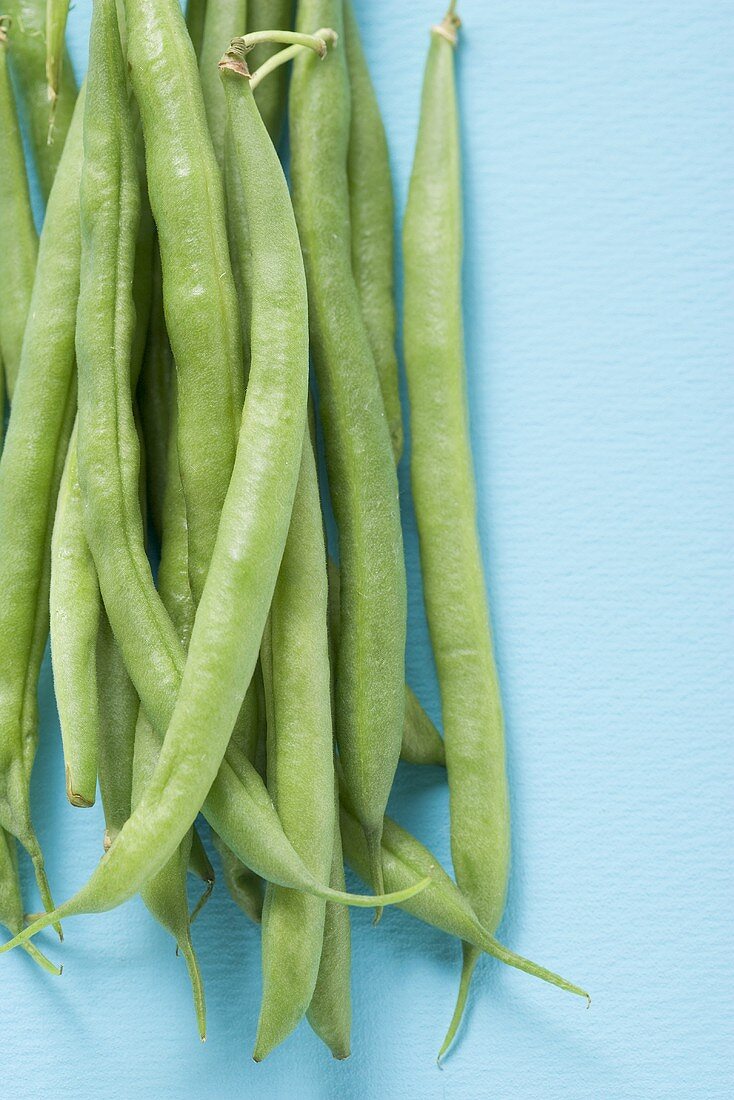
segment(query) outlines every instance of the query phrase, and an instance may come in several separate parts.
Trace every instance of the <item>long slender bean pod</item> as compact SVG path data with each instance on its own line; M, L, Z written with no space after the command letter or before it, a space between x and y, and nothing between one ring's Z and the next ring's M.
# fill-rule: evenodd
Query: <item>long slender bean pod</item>
M10 421L0 466L0 589L4 593L0 615L0 823L21 841L33 860L45 906L51 905L42 857L30 820L28 785L37 737L37 680L48 632L48 597L52 522L75 409L74 342L80 266L79 215L82 95L50 198L39 249L39 258Z
M281 66L268 80L261 83L255 88L255 98L262 117L273 142L277 148L282 132L286 108L287 88L287 70ZM247 29L248 34L269 29L291 30L293 26L294 0L248 0ZM278 51L278 43L266 42L257 46L248 62L251 71L255 71Z
M99 725L98 730L98 762L99 784L105 819L105 850L109 848L131 814L131 795L133 780L133 761L136 723L140 705L138 694L129 676L119 647L114 637L107 615L103 613L98 634L96 656Z
M38 249L38 242L31 209L29 190L17 112L8 71L8 20L0 17L0 145L3 167L0 176L0 239L3 243L0 252L0 357L4 365L8 396L12 400L20 360L23 337L30 304Z
M52 127L46 77L46 51L45 38L46 0L4 0L3 11L11 20L9 36L11 46L10 63L15 85L18 90L28 122L30 140L43 198L48 198L61 157L74 110L76 87L72 69L67 56L63 64Z
M461 183L458 115L455 91L454 50L459 22L452 6L442 23L432 30L422 96L420 124L403 231L405 274L405 358L411 410L411 477L419 537L425 603L440 688L450 797L452 855L457 881L485 927L494 933L504 910L510 859L510 826L501 699L492 642L476 516L476 500L467 409L461 311ZM442 1051L448 1047L459 1024L478 950L466 945L458 1006Z
M443 766L445 762L443 739L433 723L424 710L410 687L405 684L405 709L400 758L407 763L425 765ZM333 559L328 558L329 591L329 627L331 640L334 650L338 650L340 621L340 576L339 569Z
M243 35L247 28L249 0L207 0L203 37L199 60L199 69L207 121L216 158L221 169L224 165L225 132L227 123L227 109L222 82L219 76L218 63L229 42L238 35Z
M54 682L65 759L67 796L73 805L87 807L95 803L100 720L97 666L97 644L101 620L105 616L96 570L84 529L82 498L78 479L77 428L75 423L63 472L54 522L51 552L50 619L51 649ZM150 308L152 223L149 208L144 204L137 240L133 288L137 331L133 340L131 369L134 384L140 370Z
M333 746L329 655L328 651L326 557L316 467L309 434L306 430L291 522L262 645L263 674L272 700L272 713L268 713L267 756L268 787L288 838L316 878L329 883L334 839ZM260 1061L288 1036L308 1010L315 989L323 947L325 900L270 884L266 889L262 925L263 994L253 1059ZM230 103L232 128L237 125L238 98Z
M376 366L396 463L400 459L403 447L403 433L396 348L396 315L394 293L394 203L387 142L382 118L360 39L359 29L351 0L344 0L345 44L351 94L348 169L353 270L363 316Z
M149 196L158 233L163 275L163 293L167 327L177 372L179 460L188 518L191 584L195 602L199 601L215 541L222 507L233 468L244 388L241 336L225 226L223 188L208 129L194 53L177 0L126 0L130 76L143 124Z
M406 625L406 587L396 474L382 397L351 267L351 240L346 169L349 134L349 86L344 51L336 48L322 61L305 52L295 59L290 91L291 170L296 211L308 278L312 350L319 384L330 487L339 534L341 574L341 615L336 687L336 733L345 774L373 854L375 882L379 890L380 830L400 751L404 713L404 660ZM300 0L297 11L297 30L327 25L342 32L342 5L334 0Z
M428 888L400 905L408 912L425 922L465 941L502 962L560 988L590 1000L589 995L577 985L507 949L481 924L468 901L428 849L386 816L383 830L382 855L385 884L396 889L425 876L431 880ZM371 863L367 847L347 798L342 797L340 815L342 839L348 863L368 882Z
M99 720L96 657L97 642L102 609L96 570L84 531L81 496L77 472L77 432L76 425L71 437L57 502L51 549L50 612L51 651L55 693L60 723L65 764L67 797L73 806L87 807L93 805L96 795Z
M253 670L278 573L293 503L306 418L308 359L306 288L298 237L285 178L252 96L242 98L241 126L236 132L253 247L253 355L236 463L221 517L215 551L193 629L185 668L182 648L147 572L125 559L134 540L143 550L139 506L130 504L137 485L136 435L132 421L128 368L132 327L129 289L136 192L122 189L134 151L123 108L124 74L114 74L116 108L110 111L109 88L97 92L85 117L85 163L82 200L84 243L78 330L80 385L79 463L88 535L103 591L111 569L122 597L105 603L149 719L167 732L156 767L134 811L84 887L52 915L41 917L0 951L24 941L56 918L109 909L127 899L164 866L180 844L203 802L214 828L249 867L262 874L264 852L268 878L337 900L337 894L314 878L288 842L262 782L247 761L246 789L223 756ZM138 653L140 635L128 611L138 611L149 623L145 655ZM243 62L229 57L223 67L224 80L243 80ZM90 97L95 80L110 81L109 63L105 73L90 68ZM240 789L250 796L246 814L241 812ZM261 167L257 174L245 170L251 156ZM343 900L364 905L376 900L346 896ZM115 461L109 471L110 437ZM91 414L95 432L84 430Z
M191 920L188 909L187 880L194 830L190 828L172 855L160 871L141 886L140 894L144 903L154 917L173 937L186 963L191 983L200 1038L204 1040L206 1036L206 1015L203 984L191 937ZM141 711L135 735L133 806L142 795L154 773L159 753L159 746L152 729Z
M329 1048L336 1059L345 1060L350 1054L351 1020L351 934L349 910L343 906L327 903L324 926L323 945L317 981L307 1015L309 1023L314 1031ZM335 780L335 812L331 878L331 886L339 891L346 889L339 815L338 784Z

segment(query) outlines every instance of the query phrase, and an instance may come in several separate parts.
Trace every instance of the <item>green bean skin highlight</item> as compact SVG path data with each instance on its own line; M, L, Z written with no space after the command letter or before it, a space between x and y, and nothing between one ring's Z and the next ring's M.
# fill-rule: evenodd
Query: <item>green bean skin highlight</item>
M351 0L344 0L345 45L351 93L348 170L352 248L352 266L363 316L376 366L395 459L399 461L403 448L403 433L397 357L395 348L396 316L394 293L394 207L387 141L379 107L361 44L358 25Z
M71 64L66 56L62 68L53 121L51 119L46 76L46 51L45 38L46 0L4 0L3 13L10 17L10 63L15 85L24 108L23 114L27 119L32 150L43 197L48 198L59 164L74 110L76 95L76 87Z
M50 615L51 653L55 693L60 723L65 764L67 797L73 806L92 807L96 796L99 723L96 654L101 608L97 575L84 530L81 496L77 472L77 433L76 425L71 437L57 502L51 549Z
M485 927L494 933L504 910L510 859L510 826L502 709L493 649L476 515L476 497L470 444L461 316L461 184L458 112L455 93L454 42L459 20L451 11L439 28L433 28L423 87L420 123L403 232L405 278L404 321L405 359L411 410L411 478L419 538L425 605L440 687L450 801L452 857L458 883ZM470 948L464 950L462 992L448 1038L450 1044L460 1019L478 952Z
M208 126L217 162L222 170L224 163L225 133L227 121L227 107L223 88L218 69L218 62L232 39L245 33L248 16L248 0L207 0L203 36L199 59L199 70Z
M327 903L324 923L323 944L317 981L307 1015L310 1026L326 1045L337 1060L344 1060L350 1056L351 1026L351 931L349 911L346 907ZM335 889L342 891L346 889L339 815L338 784L335 777L334 791L335 801L334 835L330 884Z
M288 535L261 648L266 694L273 700L267 718L267 785L288 839L317 879L329 883L334 839L333 744L327 624L327 589L326 558L316 466L309 433L305 430L299 478ZM262 920L263 993L253 1060L261 1061L292 1032L311 1004L323 949L325 902L321 898L269 884L266 889Z
M8 56L7 21L0 18L0 143L3 167L0 176L0 239L4 243L0 253L0 358L4 366L8 398L12 399L20 361L23 337L30 304L38 249L38 242L32 212L18 117L8 71Z
M179 460L189 526L191 588L198 604L213 550L222 507L232 473L244 391L244 378L240 327L225 226L223 188L208 129L195 56L176 0L126 0L130 75L144 130L149 195L158 233L163 275L163 293L167 328L177 372Z
M431 879L429 887L402 904L401 908L424 922L461 939L502 962L560 988L590 1000L589 995L573 983L509 950L496 940L479 921L466 898L442 868L433 854L418 841L389 818L385 818L382 847L383 870L386 885L395 889L424 876ZM343 786L340 816L342 839L347 860L356 872L368 882L371 864L366 843Z
M0 824L17 837L32 857L45 906L52 905L38 844L30 822L28 785L37 737L37 680L48 632L49 617L48 604L51 535L54 511L75 410L74 339L79 280L79 188L81 168L81 130L83 95L80 100L49 203L39 247L39 259L11 416L0 466L0 588L4 596L0 612L0 752Z
M349 86L344 53L337 46L322 60L304 51L294 62L289 101L293 195L308 278L312 349L320 393L330 489L339 533L341 577L340 641L336 674L336 734L345 775L373 854L376 887L379 891L380 830L400 751L405 706L404 667L406 624L406 585L396 476L386 418L374 362L351 269L351 240L346 168L349 134ZM296 29L304 32L323 25L343 32L341 4L331 0L299 0Z
M287 101L287 69L279 68L255 89L255 99L271 139L277 148L282 133ZM294 0L248 0L247 33L271 29L278 30L289 30L293 28ZM277 43L260 43L248 58L248 66L252 73L280 49Z

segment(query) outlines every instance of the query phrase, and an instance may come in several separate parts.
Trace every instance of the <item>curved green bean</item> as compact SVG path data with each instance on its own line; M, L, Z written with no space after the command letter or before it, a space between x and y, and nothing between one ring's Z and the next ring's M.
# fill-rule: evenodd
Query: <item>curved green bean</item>
M144 903L154 917L173 937L186 963L191 983L200 1038L206 1039L206 1015L203 985L191 938L191 919L188 911L187 880L194 830L190 828L177 848L161 870L141 886L140 893ZM154 774L159 755L159 746L151 727L141 710L135 734L132 807L144 796L145 789Z
M567 991L590 1000L588 993L575 984L507 949L481 924L466 898L443 869L433 853L386 816L383 830L382 857L385 883L392 888L403 887L425 876L431 880L428 888L399 905L413 916L456 937L508 965ZM342 787L340 823L343 844L348 862L366 882L370 881L371 858L356 817L349 805Z
M20 361L23 337L30 304L38 250L38 242L32 212L19 124L8 69L8 20L0 17L0 146L2 153L3 168L0 174L0 239L3 243L0 254L0 358L4 365L8 398L12 399Z
M4 593L0 613L0 810L0 824L19 839L32 858L45 907L52 907L43 861L30 818L28 785L37 737L37 679L48 633L48 601L51 535L54 509L73 422L75 406L74 345L80 264L79 201L83 99L81 95L50 199L39 247L39 258L10 421L0 466L0 590Z
M242 96L241 125L235 134L241 150L260 164L259 173L247 172L241 159L253 248L253 356L236 463L222 513L216 548L191 637L188 661L147 573L126 556L133 540L142 547L138 505L129 505L137 486L136 440L130 407L128 359L132 330L129 290L136 193L125 186L134 152L123 109L124 80L115 76L118 109L111 112L105 98L96 94L85 118L85 161L82 202L84 241L78 332L80 378L79 467L90 544L111 619L149 719L167 731L158 763L133 813L85 885L71 900L33 923L0 952L26 940L54 919L112 908L128 898L164 866L188 831L203 801L214 828L249 867L262 874L264 852L268 878L334 899L361 905L396 901L403 892L377 899L340 896L314 878L287 841L266 791L248 761L244 784L224 759L228 739L252 674L277 575L293 503L306 414L308 356L305 283L296 228L285 179L251 94ZM226 59L223 79L241 81L244 93L249 92L241 61ZM129 612L139 612L148 627L146 653L138 653L140 633ZM247 630L238 619L241 608L247 609ZM243 795L248 797L247 812L241 814ZM108 471L110 451L116 458ZM85 426L92 416L94 431Z
M403 432L397 357L395 348L396 316L394 293L394 204L387 141L381 115L360 40L359 29L351 0L344 0L345 45L351 93L351 106L348 159L347 165L349 188L353 270L363 316L376 366L396 463L400 459L403 448Z
M59 164L74 110L76 95L76 87L72 69L67 57L63 64L52 126L46 76L46 51L45 38L46 0L4 0L3 11L11 20L9 35L11 48L10 63L15 85L25 109L24 113L28 121L30 141L43 197L48 198Z
M403 231L405 302L404 336L411 419L411 477L418 530L426 611L440 687L450 799L452 855L457 881L485 927L494 933L504 910L510 859L510 826L501 699L494 657L476 515L476 497L470 444L461 317L461 194L459 137L454 72L454 48L458 23L452 7L441 24L433 29L424 80L419 131ZM462 978L457 1008L441 1053L447 1049L458 1027L479 952L469 944L464 949Z
M334 786L330 675L327 628L327 591L326 558L316 467L309 434L306 430L291 522L261 648L263 674L271 706L267 718L267 779L270 792L287 837L315 877L327 884L330 878L334 833ZM259 1062L290 1034L308 1010L314 993L323 948L325 907L324 899L269 884L266 889L262 918L263 992L253 1059ZM230 117L233 128L237 123L234 113Z
M351 268L351 241L346 169L349 134L349 86L344 53L337 46L323 61L305 52L295 59L290 91L291 171L295 206L307 272L313 357L318 379L331 495L338 527L341 571L341 618L336 683L336 733L345 774L373 854L375 882L379 891L380 835L383 817L400 752L405 705L404 660L406 625L406 587L396 475L382 397ZM306 31L317 26L331 26L339 33L343 30L341 3L334 0L299 0L296 29Z
M145 140L148 192L158 233L163 275L163 294L167 326L177 373L179 461L187 512L191 585L195 603L200 599L235 458L244 387L241 335L225 225L223 188L208 129L195 56L177 0L126 0L130 79L139 106Z

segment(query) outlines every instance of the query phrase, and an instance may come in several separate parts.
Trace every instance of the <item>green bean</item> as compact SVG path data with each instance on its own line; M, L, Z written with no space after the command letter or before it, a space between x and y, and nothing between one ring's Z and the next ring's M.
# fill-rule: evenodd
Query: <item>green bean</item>
M482 925L465 897L442 868L434 855L417 840L386 816L383 829L382 856L385 883L392 888L400 888L425 876L431 880L428 888L401 904L401 908L424 922L461 939L506 964L574 994L590 999L585 991L567 980L507 949ZM341 812L340 817L342 840L348 862L365 881L370 882L371 858L355 815L348 804L346 789L342 786Z
M51 651L55 691L64 752L67 796L72 805L87 808L94 804L96 794L99 716L98 709L96 654L101 608L97 574L84 532L81 497L77 473L77 430L75 425L70 441L60 488L54 524L51 551L50 613Z
M171 379L174 372L169 341L165 326L160 255L156 245L152 265L152 293L150 303L150 317L141 371L137 391L137 401L145 446L146 461L145 468L147 500L154 528L159 540L161 536L163 505L166 486L167 454L171 412Z
M50 199L39 247L39 259L14 398L14 405L0 465L0 589L4 595L0 611L0 815L0 824L20 841L32 857L44 905L52 907L41 854L30 819L28 784L37 740L37 680L48 632L48 601L51 535L54 509L73 422L75 404L74 341L79 279L79 186L81 166L81 129L83 100L81 96Z
M187 891L187 873L192 846L193 832L191 828L163 868L142 886L140 891L143 902L158 922L173 936L186 963L191 983L200 1038L204 1040L206 1036L206 1017L203 985L191 938ZM133 806L144 796L145 788L153 776L158 758L158 744L152 729L141 711L135 735Z
M380 830L400 751L404 713L404 659L406 624L406 588L396 475L382 397L352 273L346 164L349 134L349 86L344 54L337 47L322 61L304 53L295 60L290 92L291 169L295 206L309 284L311 343L320 393L329 480L339 536L342 588L340 634L336 683L336 733L343 767L373 854L375 879L379 891ZM303 30L320 25L342 30L341 3L334 0L299 0L296 28Z
M127 118L124 77L99 59L99 69L90 66L90 106L85 116L85 156L82 195L83 255L77 342L79 361L79 467L88 536L109 615L147 715L166 736L156 768L132 814L84 887L52 914L35 921L0 952L31 937L51 921L83 912L103 911L125 901L164 866L188 831L202 802L215 829L247 865L277 882L351 904L386 904L403 898L403 892L375 899L338 894L314 878L285 837L267 792L250 764L236 777L223 754L253 671L286 538L295 489L306 414L308 358L306 289L297 233L285 179L238 60L227 58L222 77L242 83L240 124L235 131L253 245L253 355L237 458L221 517L215 552L191 637L188 661L151 581L149 568L137 565L143 549L137 498L137 438L132 421L128 366L132 333L130 286L137 194L132 186L134 149ZM258 174L244 170L251 156L261 166ZM242 607L248 612L247 630L239 622ZM141 655L140 636L148 642Z
M185 506L178 463L176 420L176 382L175 374L170 378L171 400L170 412L171 420L166 461L168 471L164 496L161 535L161 558L158 573L158 586L162 601L170 617L183 648L187 650L194 619L194 608L189 581L187 527ZM214 881L214 871L195 829L189 869L210 885L209 893ZM248 691L243 706L254 699L254 693ZM250 727L247 721L241 725L246 733ZM231 881L225 868L226 882ZM206 892L201 901L209 896Z
M218 62L229 43L235 36L244 34L247 27L248 0L207 0L206 16L199 60L199 69L207 120L214 150L220 169L224 166L225 131L227 122L227 110L224 92L218 70Z
M256 102L274 145L278 145L282 132L286 106L287 82L287 70L280 66L277 71L266 81L259 84L255 90ZM294 4L293 0L248 0L247 34L272 28L272 29L292 30ZM257 46L248 62L250 69L254 71L278 51L278 44L265 42Z
M178 463L176 411L176 375L171 378L172 401L171 412L172 422L169 436L167 457L168 473L162 520L161 557L158 575L158 587L161 598L183 648L187 650L194 619L194 607L189 584L187 530L185 507ZM211 894L214 882L214 872L199 835L193 827L190 837L183 838L182 846L190 849L188 860L189 870L204 881L206 888L191 917L190 923ZM182 897L176 887L177 877L174 871L180 851L156 878L168 878L170 899L166 907L171 911L182 909L178 919L182 925L187 904L185 890ZM154 735L149 724L141 712L136 735L136 754L138 740L142 732L147 744ZM148 768L151 768L158 754L152 746L147 749ZM155 893L162 892L159 886Z
M104 614L96 571L85 534L77 462L77 427L75 423L62 477L53 529L50 597L52 662L66 768L67 796L73 805L87 807L94 803L96 791L99 730L100 721L96 653L100 622ZM134 381L139 373L150 306L152 221L147 203L141 218L136 249L133 291L136 307L136 329L131 366Z
M426 610L440 685L450 799L452 858L458 882L485 927L494 933L504 911L510 856L510 827L502 712L476 520L476 494L471 459L461 317L461 195L458 120L454 74L454 51L458 21L452 6L442 23L433 29L423 88L420 125L403 231L405 274L405 357L411 409L411 476L419 538ZM457 1009L441 1053L448 1048L458 1027L479 951L466 945Z
M186 7L186 24L196 55L200 55L204 32L204 25L206 17L207 0L187 0Z
M291 522L261 649L266 696L273 699L267 718L267 784L287 837L317 879L329 882L334 839L333 746L329 658L328 654L326 557L316 467L309 434L306 430ZM254 1055L259 1062L290 1034L309 1008L316 984L323 945L325 901L312 895L269 885L266 889L262 926L263 993Z
M84 323L94 323L96 304L88 302L88 293L99 291L102 308L110 308L109 322L113 334L110 346L113 361L119 355L118 375L111 378L113 385L120 385L125 371L128 403L127 433L137 441L130 400L142 354L142 341L135 341L134 291L126 295L117 289L135 283L136 236L140 233L140 199L134 130L128 102L124 60L119 33L116 0L95 0L90 45L89 91L84 126L85 161L82 179L82 284L79 309L80 371L79 448L81 485L85 485L87 455L102 458L86 441L88 433L95 434L96 406L103 407L88 379ZM169 859L150 878L140 883L141 897L152 914L174 936L186 960L192 984L201 1037L205 1032L203 991L190 937L186 877L192 844L192 832L189 828ZM144 801L144 791L158 764L157 742L141 709L134 734L131 803L134 813ZM112 860L123 843L128 825L126 821L111 843L106 857ZM133 522L142 528L139 500L126 502ZM110 378L100 369L103 383L110 384ZM104 249L105 236L110 242L110 249ZM100 416L100 428L105 429L104 417Z
M244 756L258 771L264 779L266 768L259 759L261 753L265 755L266 728L264 694L262 682L262 671L258 660L253 678L248 688L239 717L227 749L228 756L236 762L238 758ZM264 884L261 877L244 865L217 835L213 833L216 846L220 853L227 887L233 899L246 915L256 923L261 923L264 897Z
M176 378L174 374L171 378L170 432L168 437L166 490L164 494L161 551L161 556L158 574L158 586L161 597L182 647L187 650L193 624L195 611L190 585L188 563L188 526L178 456L177 405Z
M360 40L358 25L351 0L345 0L344 7L346 52L351 94L348 170L352 243L352 265L363 316L376 366L396 463L400 458L404 446L397 357L395 348L396 318L394 295L394 207L387 141L379 108Z
M21 354L22 341L31 298L38 248L37 236L33 220L20 131L8 69L8 20L3 16L0 20L0 141L2 149L3 169L0 175L0 239L4 243L0 252L0 352L5 371L8 396L12 400Z
M28 121L30 141L43 197L47 200L59 163L74 109L76 90L72 69L67 57L63 65L52 127L51 123L46 76L46 53L45 36L46 0L4 0L3 11L11 20L9 35L11 47L10 65L16 87Z
M405 711L400 758L407 763L425 765L443 766L445 762L443 739L429 717L425 712L410 687L405 684ZM340 620L340 576L339 569L333 559L328 558L329 593L329 625L330 635L334 649L338 648Z
M45 29L46 45L46 75L50 105L50 117L52 126L58 97L65 52L65 33L70 3L69 0L46 0L46 25Z
M0 827L0 925L4 926L14 937L23 929L24 917L18 870L16 840ZM31 941L23 945L31 958L46 971L59 975L62 970L52 964L36 947Z
M98 765L100 793L105 817L105 850L108 849L130 816L135 733L139 704L138 694L129 676L106 614L102 614L98 636L96 655L99 724L98 735Z
M163 274L163 293L167 326L178 378L179 462L187 512L191 587L196 604L200 599L217 532L220 514L232 471L244 389L241 336L226 234L222 185L208 131L194 54L177 0L126 0L131 82L140 110L145 140L149 195L158 232Z
M349 910L343 906L327 903L324 926L323 945L317 981L307 1015L308 1020L314 1031L329 1048L336 1059L343 1060L350 1056L351 1010L351 937ZM346 890L339 816L338 785L335 781L335 805L334 836L330 885L337 890Z

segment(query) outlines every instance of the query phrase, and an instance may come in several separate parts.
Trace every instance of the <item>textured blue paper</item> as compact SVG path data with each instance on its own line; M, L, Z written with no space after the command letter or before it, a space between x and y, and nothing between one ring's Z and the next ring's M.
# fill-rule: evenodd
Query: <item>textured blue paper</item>
M514 817L514 867L504 936L509 945L587 985L593 1006L487 962L480 971L459 1046L440 1072L433 1062L454 1004L459 945L392 910L374 930L368 913L354 913L354 1055L335 1064L305 1025L261 1067L250 1062L260 992L258 939L220 887L194 928L208 997L209 1039L198 1043L183 962L137 900L109 915L68 921L63 949L46 935L48 953L66 965L62 979L48 978L18 953L0 959L2 1094L26 1098L137 1100L144 1098L408 1098L572 1100L717 1100L731 1094L727 1014L731 1009L731 802L734 671L732 540L734 285L734 39L731 6L718 0L621 0L607 4L562 0L464 0L460 72L466 179L466 317L471 407L483 537L506 706ZM390 140L400 209L405 201L429 22L441 15L441 2L364 0L358 10ZM35 815L56 895L64 898L87 876L100 852L101 815L68 807L49 671L43 669L42 738L34 782ZM440 773L403 770L393 812L448 860L448 827ZM411 578L409 672L414 685L436 714L436 697L421 606L407 476L402 479ZM90 7L86 0L71 13L75 63L82 67Z

